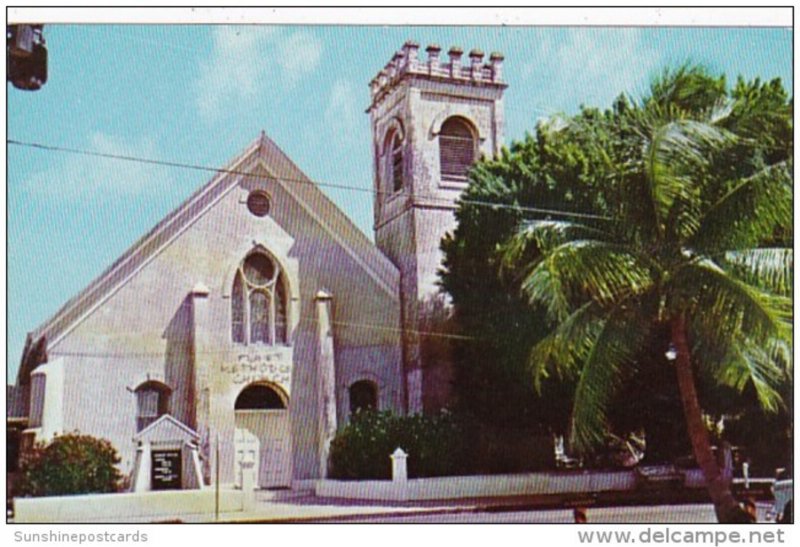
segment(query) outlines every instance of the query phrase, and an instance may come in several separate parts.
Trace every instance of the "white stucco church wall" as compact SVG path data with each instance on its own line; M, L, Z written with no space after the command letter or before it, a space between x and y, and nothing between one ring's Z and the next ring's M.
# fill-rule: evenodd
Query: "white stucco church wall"
M76 316L60 324L58 315L37 334L48 339L46 371L57 363L62 371L61 394L51 401L64 401L57 420L62 431L75 430L108 438L122 454L124 466L130 467L136 449L131 440L137 430L137 387L152 381L169 388L169 413L201 435L207 457L214 457L208 447L220 434L222 480L234 481L234 403L244 387L261 381L277 388L287 397L291 425L292 477L300 479L319 476L318 429L321 411L315 387L319 381L318 293L323 290L330 294L335 375L341 382L336 388L337 423L345 419L349 408L347 385L363 379L378 381L380 407L402 411L404 398L401 369L398 275L394 267L351 226L343 233L322 220L340 214L315 187L298 188L272 176L296 179L296 174L279 170L280 151L263 135L233 166L233 170L254 175L227 174L215 180L133 249L103 277L119 278L117 282L98 283L98 293L86 292L60 314ZM254 249L268 253L285 278L288 331L286 343L237 343L232 340L232 289L239 266ZM269 214L259 218L247 209L247 196L256 190L269 196ZM56 393L57 385L48 378L44 389ZM44 405L48 425L54 404ZM151 239L163 239L164 243L145 249ZM42 436L51 436L49 427Z
M402 413L430 410L446 405L452 362L426 362L419 335L425 304L438 297L434 281L442 258L437 243L454 225L455 200L466 185L466 168L480 156L499 152L503 130L501 55L493 54L485 65L482 52L472 51L463 67L459 48L449 50L449 63L440 63L438 46L428 46L428 60L419 60L417 44L408 41L370 85L375 177L375 245L370 241L264 133L259 138L45 323L29 334L17 382L22 407L17 414L29 418L22 445L73 430L109 439L121 454L123 472L131 472L141 447L136 435L165 413L193 433L207 485L219 463L220 483L235 484L245 460L256 465L259 487L291 486L291 482L326 477L329 441L357 403Z

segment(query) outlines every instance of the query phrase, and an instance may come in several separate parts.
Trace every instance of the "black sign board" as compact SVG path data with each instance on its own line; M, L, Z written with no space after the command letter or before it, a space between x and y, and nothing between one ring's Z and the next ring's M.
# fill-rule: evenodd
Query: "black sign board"
M165 450L163 451L153 451L151 460L151 484L152 490L158 490L181 489L181 450Z

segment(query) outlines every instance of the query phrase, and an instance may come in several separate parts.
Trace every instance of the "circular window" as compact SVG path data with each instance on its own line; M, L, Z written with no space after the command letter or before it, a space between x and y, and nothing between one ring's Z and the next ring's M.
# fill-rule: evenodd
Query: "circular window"
M269 197L266 193L259 191L252 191L247 198L247 207L251 213L258 217L264 217L269 213L270 207L270 202Z

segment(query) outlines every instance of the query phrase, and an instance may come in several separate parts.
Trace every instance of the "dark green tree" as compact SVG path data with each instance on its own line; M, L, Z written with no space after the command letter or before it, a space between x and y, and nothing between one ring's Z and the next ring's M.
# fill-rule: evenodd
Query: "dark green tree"
M594 215L605 209L605 198L601 190L602 180L593 175L606 159L583 144L602 137L606 127L618 114L585 109L579 116L585 123L561 128L566 120L557 119L540 125L535 137L528 134L523 141L515 143L498 158L481 162L471 172L469 186L456 213L458 224L455 233L445 238L442 245L445 257L441 278L443 289L452 297L459 329L472 340L456 343L456 390L460 408L497 427L530 425L542 432L566 430L571 402L572 383L552 380L542 394L535 393L526 364L530 344L545 334L548 328L544 314L538 312L520 292L515 276L500 276L499 245L511 237L523 218L542 217L536 211L542 209L562 209Z
M653 363L641 358L646 352L663 353L674 369L691 447L705 478L719 521L733 522L742 516L713 456L698 385L723 386L742 394L749 388L762 408L774 412L784 404L778 390L790 377L791 345L791 302L793 258L790 246L792 215L791 142L791 107L779 82L738 84L729 97L723 78L713 78L700 68L688 67L666 72L652 84L650 95L639 103L626 103L617 125L600 138L579 144L588 157L607 156L607 164L590 175L604 191L604 219L566 217L524 220L503 250L508 270L522 273L521 290L542 308L554 329L534 344L528 359L537 382L554 375L576 380L571 422L571 445L584 452L600 444L609 428L614 397L635 379L647 376ZM574 117L566 127L587 125L583 117Z
M49 443L38 443L23 456L21 464L21 476L20 493L25 496L52 496L94 493L109 493L118 491L121 486L122 477L117 467L121 461L114 447L106 440L76 433L55 436Z

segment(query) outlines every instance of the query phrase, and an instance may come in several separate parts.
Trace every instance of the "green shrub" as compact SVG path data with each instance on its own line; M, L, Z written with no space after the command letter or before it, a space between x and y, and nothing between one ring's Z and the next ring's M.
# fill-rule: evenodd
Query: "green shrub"
M527 472L556 469L552 437L537 430L514 427L502 428L445 412L432 416L419 415L396 416L389 412L356 412L348 425L339 431L331 446L331 477L339 479L391 479L391 454L398 446L408 454L408 473L411 478L479 474L501 474Z
M484 424L475 421L469 429L470 445L474 448L471 452L471 472L477 474L508 474L552 470L556 468L553 437L533 428L524 428L517 426L500 427L492 424Z
M391 479L391 465L390 454L400 446L408 455L408 477L425 477L464 474L464 437L461 426L450 414L444 413L434 416L415 415L411 416L396 416L389 412L360 411L353 415L350 423L337 433L331 447L331 477L342 479Z
M20 494L24 496L49 496L115 492L120 489L122 476L116 466L121 461L110 441L76 433L55 436L50 443L38 443L23 455L21 463Z

